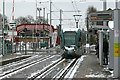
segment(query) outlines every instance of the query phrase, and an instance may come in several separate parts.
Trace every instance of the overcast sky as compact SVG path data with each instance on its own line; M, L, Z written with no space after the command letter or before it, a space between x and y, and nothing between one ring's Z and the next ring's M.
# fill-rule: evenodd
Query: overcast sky
M82 15L81 20L80 18L80 22L83 26L84 24L84 19L86 15L86 11L89 6L93 6L97 8L97 10L101 11L103 8L103 2L99 0L52 0L52 11L59 11L61 9L64 11L71 11L80 10L81 12L79 14ZM36 13L36 0L15 0L15 18L17 18L21 16L25 16L30 15L34 17L35 19ZM63 12L62 17L64 19L73 19L73 20L70 21L70 20L63 21L63 24L72 25L74 25L74 18L73 15L78 13L74 12L66 13L68 12ZM5 13L9 19L10 20L11 20L12 12L12 0L5 0ZM45 2L50 0L37 0L37 7L44 8L45 6L46 10L46 13L49 13L49 2ZM115 7L115 0L107 0L108 4L107 2L107 8L111 8L114 9ZM59 14L60 16L59 12L53 12L52 14L52 18L55 19L59 19ZM59 20L55 21L57 20L54 20L52 21L53 25L57 25L59 24ZM2 5L2 1L4 0L0 0L0 12L1 14L3 10L1 9L3 8ZM39 2L44 2L46 3L39 4ZM42 11L41 10L41 15L43 15L42 13L44 12Z

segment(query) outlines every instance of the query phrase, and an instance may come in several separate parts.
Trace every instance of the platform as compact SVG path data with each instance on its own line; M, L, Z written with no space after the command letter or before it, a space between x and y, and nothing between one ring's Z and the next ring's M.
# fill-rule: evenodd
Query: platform
M0 65L5 65L9 63L18 61L26 58L30 57L30 55L28 55L17 53L13 53L15 54L11 54L3 56L0 57Z
M94 52L90 53L84 55L85 57L83 61L81 63L76 73L74 78L82 79L86 79L84 80L88 79L89 80L89 79L94 80L92 79L97 80L95 79L105 80L110 79L111 80L113 76L113 71L111 71L108 69L108 65L106 65L100 66L100 64L96 55L95 56L95 52L93 53Z

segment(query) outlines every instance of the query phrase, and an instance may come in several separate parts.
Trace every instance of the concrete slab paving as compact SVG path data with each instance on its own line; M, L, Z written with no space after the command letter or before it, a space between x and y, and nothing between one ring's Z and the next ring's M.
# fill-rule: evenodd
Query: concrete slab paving
M107 69L107 65L101 66L100 65L98 59L94 53L88 53L90 54L85 54L86 56L83 61L80 65L80 66L77 71L74 77L75 78L86 78L84 79L90 78L88 79L92 78L90 79L97 79L95 78L99 79L99 78L104 80L105 79L112 78L112 73L109 73L111 72Z

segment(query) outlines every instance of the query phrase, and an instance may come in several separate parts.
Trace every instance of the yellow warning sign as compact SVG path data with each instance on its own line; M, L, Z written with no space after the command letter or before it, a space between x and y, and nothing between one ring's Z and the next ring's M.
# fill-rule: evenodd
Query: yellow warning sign
M114 43L114 56L116 57L120 57L120 43Z

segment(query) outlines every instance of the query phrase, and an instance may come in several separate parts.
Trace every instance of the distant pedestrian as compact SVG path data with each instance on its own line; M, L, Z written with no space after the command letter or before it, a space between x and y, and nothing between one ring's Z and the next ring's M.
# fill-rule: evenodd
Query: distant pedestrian
M96 53L98 59L99 57L99 40L97 40L95 50L96 48Z
M105 65L109 64L108 63L108 54L109 46L108 42L106 38L104 38L103 41L103 49L104 59L103 60Z

